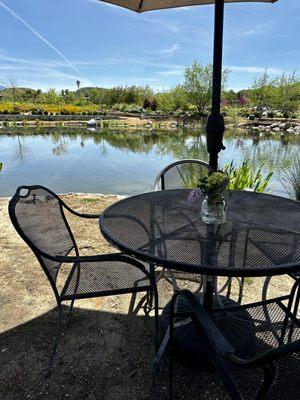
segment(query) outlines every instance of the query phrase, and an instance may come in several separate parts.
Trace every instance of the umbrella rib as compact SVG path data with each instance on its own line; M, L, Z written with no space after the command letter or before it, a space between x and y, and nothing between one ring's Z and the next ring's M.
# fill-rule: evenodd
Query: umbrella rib
M142 11L143 3L144 0L140 0L140 3L137 11L140 12Z

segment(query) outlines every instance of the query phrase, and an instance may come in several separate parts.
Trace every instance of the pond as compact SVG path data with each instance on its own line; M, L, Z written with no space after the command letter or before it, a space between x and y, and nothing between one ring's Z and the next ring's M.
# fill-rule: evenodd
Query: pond
M187 130L161 131L145 130L141 131L115 130L91 131L81 128L2 128L0 132L0 159L3 163L3 169L0 175L0 196L11 196L18 185L25 184L41 184L50 188L58 193L75 192L100 193L112 193L130 195L152 190L155 177L163 167L174 160L185 158L199 158L207 161L205 130ZM256 167L264 163L263 172L275 171L270 184L273 194L288 196L282 184L282 176L290 167L294 158L300 147L300 137L291 135L285 137L266 135L262 133L237 130L227 130L224 139L226 150L220 153L220 165L233 161L237 165L247 158Z

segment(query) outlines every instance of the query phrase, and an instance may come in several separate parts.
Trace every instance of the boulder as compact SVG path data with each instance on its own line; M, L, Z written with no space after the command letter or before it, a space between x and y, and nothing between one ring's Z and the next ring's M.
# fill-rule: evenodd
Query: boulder
M289 122L284 122L286 123L282 123L279 125L280 129L285 130L286 130L291 127L291 123Z
M287 129L286 128L286 132L290 133L294 133L294 128L291 127Z

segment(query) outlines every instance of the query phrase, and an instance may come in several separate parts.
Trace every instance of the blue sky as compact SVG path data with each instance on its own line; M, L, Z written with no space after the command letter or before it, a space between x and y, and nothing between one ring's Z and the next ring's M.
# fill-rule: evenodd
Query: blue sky
M43 89L52 88L60 89L64 88L75 89L75 82L78 78L84 86L94 86L109 87L117 85L140 85L149 84L157 90L166 89L182 82L184 68L195 60L206 62L212 61L213 29L213 6L202 6L156 11L139 14L95 0L0 0L0 82L10 77L17 78L19 86L23 86ZM226 4L225 9L224 43L223 64L231 70L228 87L237 90L249 87L254 77L267 67L270 74L289 73L299 69L300 59L300 0L280 0L276 3L250 3Z

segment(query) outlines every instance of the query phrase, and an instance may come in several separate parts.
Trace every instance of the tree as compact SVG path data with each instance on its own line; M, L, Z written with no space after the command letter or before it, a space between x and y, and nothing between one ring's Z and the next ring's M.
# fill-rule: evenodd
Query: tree
M291 113L295 112L298 109L300 97L300 83L296 76L295 72L291 73L293 74L287 75L284 73L278 76L275 80L275 85L277 89L276 104L278 108L282 110L285 118L289 118Z
M168 112L176 110L175 109L175 100L172 92L164 92L157 94L156 98L157 100L157 108L160 110L164 112Z
M181 110L185 111L188 110L188 104L189 106L188 99L188 94L184 85L178 85L172 90L172 94L174 98L175 108L177 110Z
M55 89L53 88L52 88L48 90L45 95L45 99L47 103L52 104L57 104L58 96Z
M274 80L272 80L268 74L267 69L259 76L254 78L253 84L251 88L250 97L253 103L257 109L257 113L259 114L259 118L261 118L263 111L263 107L267 107L272 108L274 104Z
M14 111L16 111L17 92L17 90L16 89L18 84L17 79L13 78L8 78L7 80L3 81L3 85L7 88L11 89L12 99L13 99Z
M223 97L222 95L224 103L226 103L226 105L233 106L237 105L239 103L239 99L236 93L231 88L231 90L224 92Z
M78 90L79 90L81 82L78 80L77 79L76 84L78 88Z
M185 69L184 76L185 80L184 85L185 89L188 94L189 101L194 105L195 105L199 113L203 113L205 109L209 106L211 102L212 88L212 80L213 66L210 64L204 65L195 61L192 66ZM222 82L223 88L227 81L229 70L224 70L222 74Z

